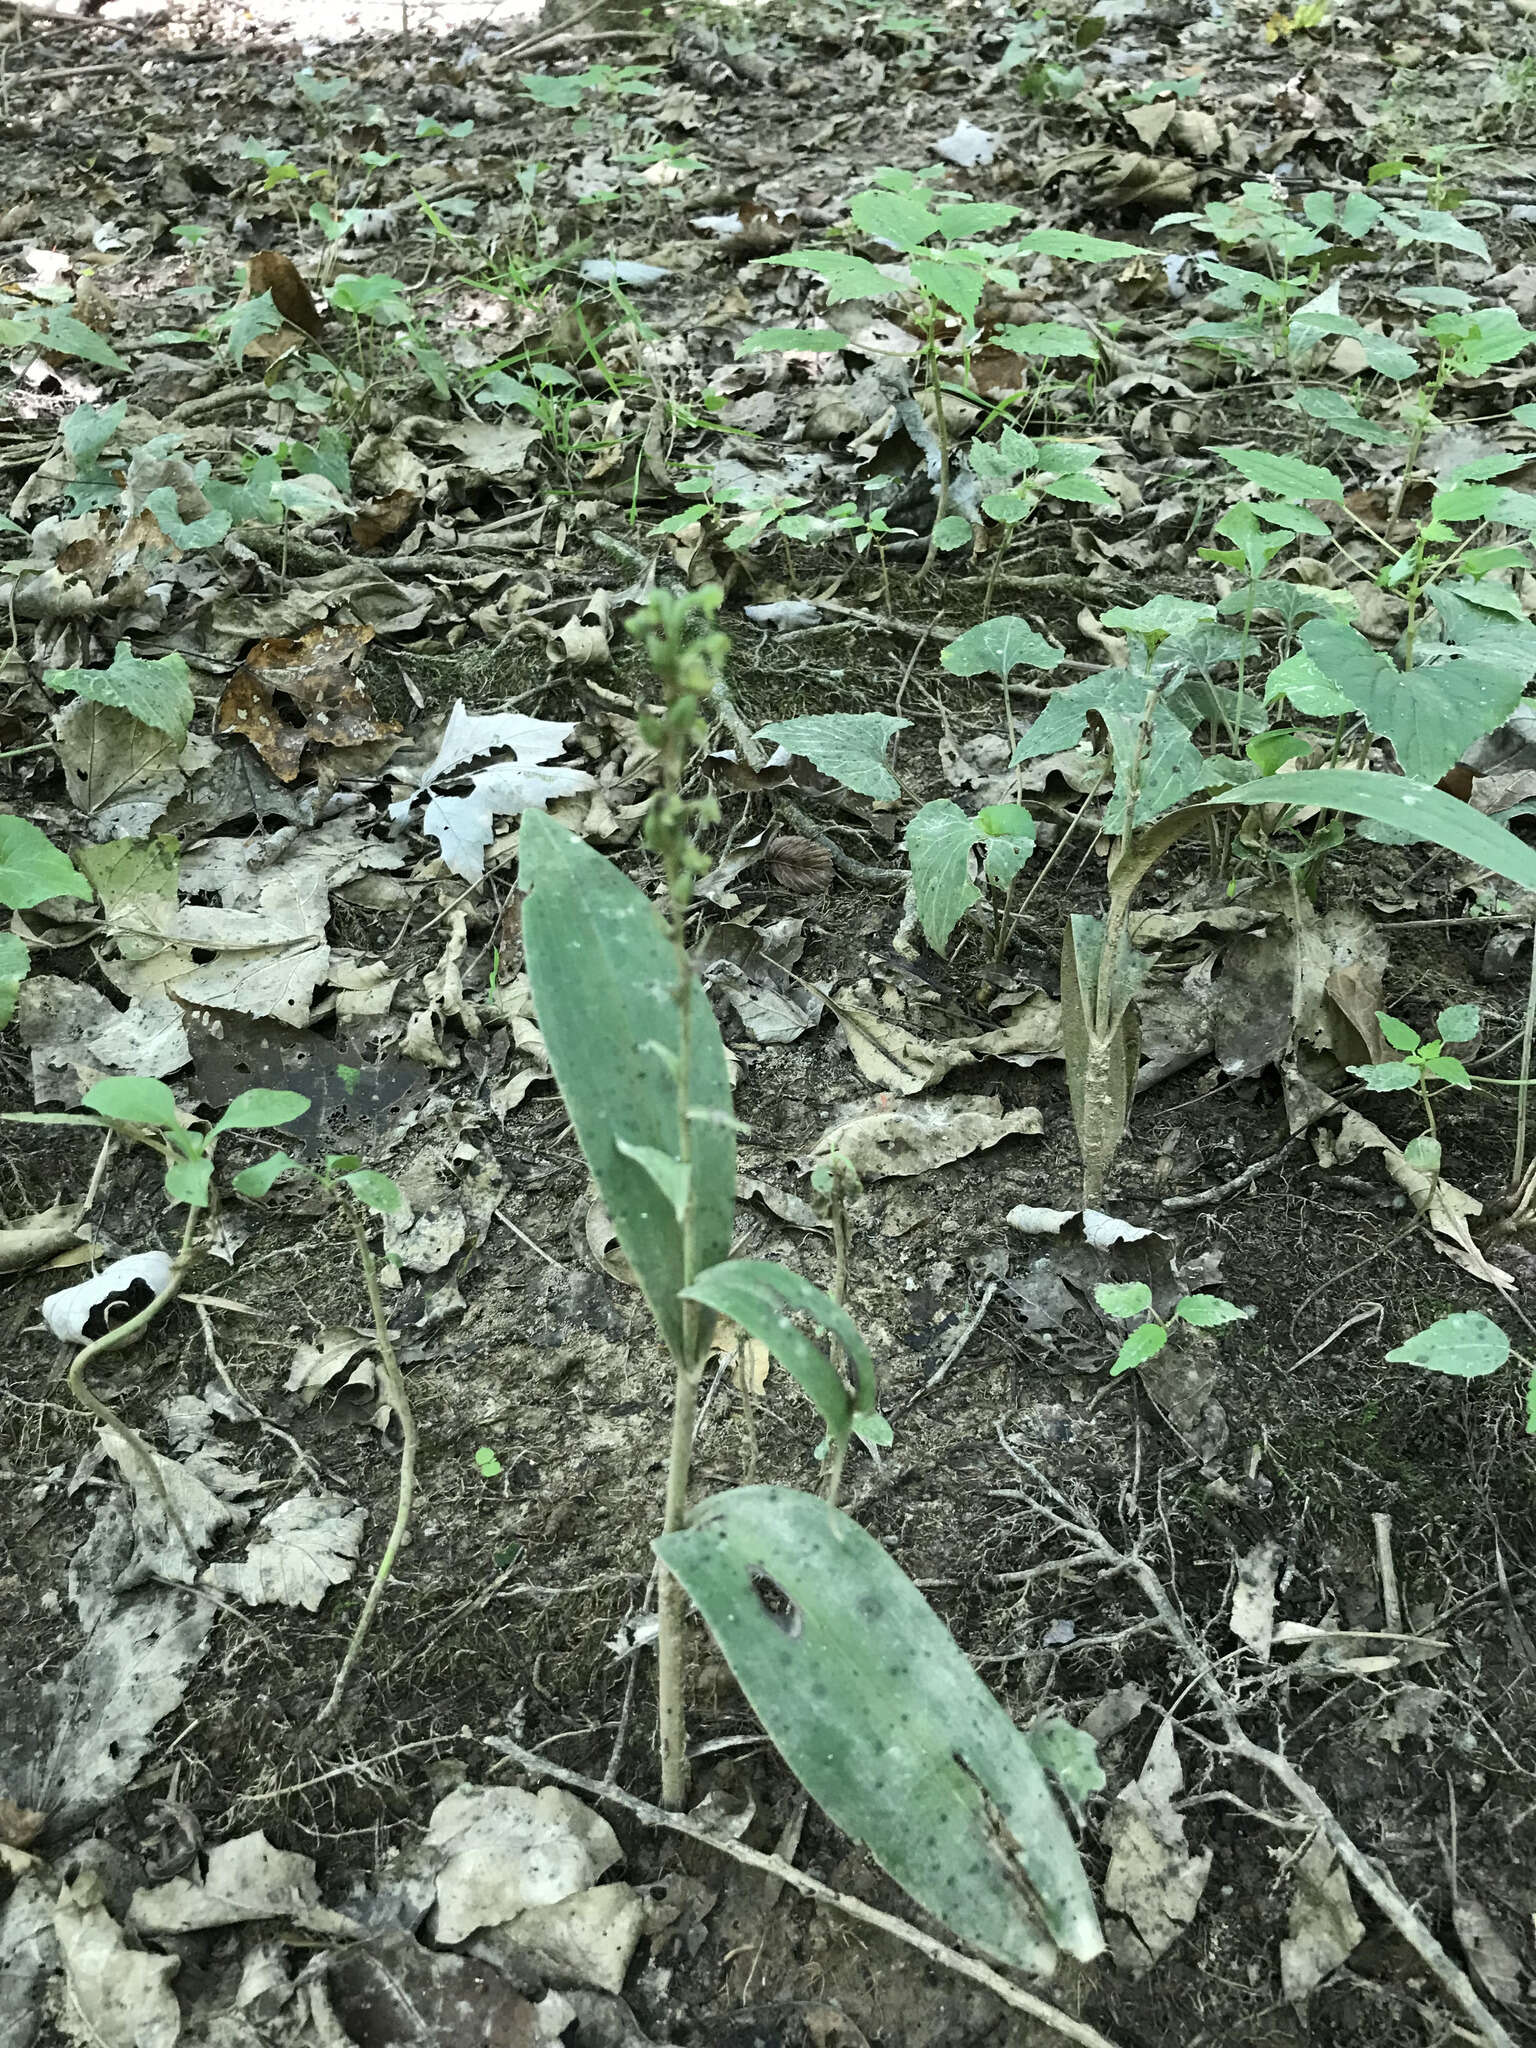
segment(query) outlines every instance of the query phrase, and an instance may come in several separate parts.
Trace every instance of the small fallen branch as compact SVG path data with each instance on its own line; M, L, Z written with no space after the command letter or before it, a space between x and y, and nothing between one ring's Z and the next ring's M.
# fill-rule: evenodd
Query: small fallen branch
M418 1439L414 1415L390 1335L377 1270L362 1214L351 1200L343 1197L343 1205L356 1242L373 1318L384 1394L400 1419L402 1443L396 1514L392 1530L328 1699L318 1717L318 1725L328 1724L340 1711L348 1682L360 1655L407 1533L412 1511Z
M651 1805L608 1783L571 1771L504 1737L480 1737L485 1747L496 1750L530 1774L546 1777L595 1801L611 1802L645 1824L680 1834L887 1935L943 1967L984 1987L1001 2001L1083 2048L1117 2048L1105 2035L1007 1979L996 1970L851 1895L838 1892L779 1857L755 1850L734 1839L721 1837L687 1815Z
M1386 1871L1365 1856L1322 1797L1283 1755L1254 1743L1242 1729L1236 1709L1205 1652L1169 1598L1154 1570L1136 1553L1117 1550L1092 1523L1081 1520L1065 1496L1009 1444L999 1424L998 1437L1006 1454L1057 1506L1021 1492L1018 1497L1072 1540L1097 1555L1111 1571L1128 1573L1138 1583L1161 1624L1180 1651L1223 1732L1224 1744L1214 1746L1216 1753L1256 1767L1278 1783L1327 1840L1345 1869L1491 2048L1516 2048L1512 2036L1482 2001L1468 1976L1450 1957Z

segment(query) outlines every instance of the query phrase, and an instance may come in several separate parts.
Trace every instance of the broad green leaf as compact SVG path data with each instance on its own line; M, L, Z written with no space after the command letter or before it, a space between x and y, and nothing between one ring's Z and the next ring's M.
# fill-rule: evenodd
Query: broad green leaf
M408 323L411 317L411 309L401 281L387 274L356 275L348 274L336 278L328 289L331 309L356 318L366 317L377 324L392 325Z
M1408 438L1406 433L1364 416L1345 393L1328 387L1307 387L1298 390L1292 402L1299 411L1339 432L1367 445L1386 446L1403 446Z
M1096 713L1108 730L1117 778L1105 822L1106 831L1119 831L1126 796L1125 777L1137 750L1148 698L1147 680L1118 669L1102 671L1078 683L1054 690L1040 714L1018 741L1011 764L1073 747L1085 733L1090 713ZM1146 824L1183 799L1223 777L1220 770L1207 763L1191 740L1190 731L1169 706L1165 695L1159 695L1152 711L1151 742L1142 760L1136 817Z
M401 1190L392 1178L374 1169L359 1168L348 1172L341 1176L343 1183L358 1202L375 1213L392 1214L403 1208L404 1200Z
M82 1106L102 1117L116 1121L138 1123L158 1128L180 1130L181 1124L172 1090L163 1082L149 1077L131 1076L99 1080L82 1098Z
M1438 1015L1436 1025L1437 1034L1443 1043L1457 1044L1467 1042L1475 1038L1481 1028L1481 1007L1474 1003L1464 1003L1443 1008Z
M1122 1342L1111 1368L1111 1377L1117 1377L1142 1365L1161 1352L1168 1343L1168 1332L1164 1326L1154 1321L1134 1328Z
M13 1016L21 982L26 978L30 967L30 952L24 941L11 932L0 932L0 1029L8 1024Z
M909 720L878 713L832 713L801 716L771 723L758 730L757 739L784 746L792 754L801 756L846 788L878 800L896 800L901 794L900 785L885 763L886 750L895 733L909 726Z
M1145 1282L1103 1283L1095 1287L1095 1302L1104 1313L1115 1318L1125 1318L1146 1313L1153 1305L1152 1291Z
M190 521L183 520L180 514L176 491L168 484L149 492L144 504L169 542L182 551L194 551L215 545L226 537L232 521L228 510L214 509Z
M1431 1077L1465 1089L1473 1087L1472 1077L1462 1062L1453 1056L1441 1053L1428 1056L1423 1061L1424 1072Z
M1437 782L1474 741L1504 722L1520 700L1523 688L1519 676L1497 666L1467 658L1399 671L1390 659L1371 646L1356 629L1335 618L1308 621L1299 633L1303 650L1366 720L1373 732L1389 740L1406 775L1431 783Z
M1064 651L1044 638L1023 619L1015 615L1003 614L988 618L959 635L941 651L941 664L952 673L966 677L982 673L991 673L1005 681L1016 667L1052 670L1064 659Z
M1047 321L1005 325L992 336L992 344L1020 355L1048 360L1079 358L1096 361L1099 351L1096 339L1083 329L1061 321Z
M1007 226L1018 217L1019 209L1007 203L959 200L941 204L934 210L940 233L952 241L985 235Z
M1309 655L1299 651L1271 670L1265 684L1265 701L1272 704L1283 695L1303 716L1320 718L1347 715L1354 707L1349 699L1343 696Z
M1119 506L1115 495L1093 477L1082 475L1067 475L1047 478L1040 485L1045 495L1064 502L1108 506Z
M1049 1717L1034 1724L1027 1732L1027 1739L1038 1760L1066 1799L1074 1814L1081 1820L1087 1800L1106 1788L1107 1779L1098 1759L1096 1746L1092 1737L1061 1717Z
M1405 1092L1415 1090L1420 1082L1417 1065L1406 1062L1384 1062L1349 1066L1348 1071L1356 1075L1370 1092Z
M1220 446L1212 449L1242 476L1278 498L1296 501L1318 500L1334 503L1343 503L1343 485L1329 470L1288 456L1230 446Z
M210 1193L213 1163L209 1157L199 1156L176 1158L167 1167L164 1179L166 1199L173 1204L183 1204L192 1208L208 1207Z
M939 552L953 552L969 544L973 538L973 530L968 520L959 514L950 514L937 522L932 531L932 541Z
M1061 229L1039 229L1028 233L1008 247L1006 254L1041 254L1069 261L1092 263L1135 260L1147 253L1136 245Z
M960 252L941 251L916 254L910 260L911 275L922 289L968 322L974 321L988 278L987 270L981 263Z
M827 303L831 306L852 299L888 297L900 291L901 285L868 261L850 253L829 250L768 257L761 260L766 264L806 271L821 278L826 286Z
M47 315L39 338L43 346L56 353L88 361L100 367L122 371L130 367L127 361L100 335L66 309L54 308Z
M835 1442L843 1442L860 1419L878 1415L878 1399L873 1358L850 1315L818 1286L772 1261L726 1260L699 1275L683 1295L730 1319L764 1345L809 1396ZM829 1357L791 1320L793 1315L805 1315L820 1332L840 1342L857 1375L857 1396L851 1395Z
M1526 621L1517 594L1506 585L1465 583L1456 587L1432 586L1428 595L1440 619L1446 643L1493 666L1505 668L1527 686L1536 676L1536 630ZM1514 611L1503 608L1507 599Z
M1432 1175L1440 1174L1442 1164L1442 1148L1438 1140L1425 1132L1410 1140L1402 1150L1405 1163L1416 1171Z
M227 334L229 350L237 364L241 363L249 346L259 337L280 330L285 323L277 309L272 294L268 291L237 305L228 323Z
M1041 1974L1051 1969L1054 1946L1089 1962L1103 1947L1088 1883L1043 1771L1026 1737L985 1687L923 1596L876 1541L847 1517L811 1494L756 1486L717 1494L697 1507L684 1529L659 1539L652 1547L690 1594L763 1726L811 1797L923 1907L966 1943L1004 1963Z
M579 107L587 89L587 80L582 76L559 76L548 74L519 73L519 79L526 92L538 103L549 107L569 110Z
M615 1142L618 1151L645 1171L669 1205L680 1227L685 1220L691 1174L686 1163L651 1146L632 1144L619 1137Z
M295 1091L257 1088L245 1091L232 1100L212 1127L211 1136L228 1129L258 1130L277 1127L294 1121L306 1114L311 1106L311 1098Z
M760 330L745 337L735 345L737 356L743 356L760 352L792 352L797 351L834 352L848 346L848 336L836 330L777 328Z
M1254 1313L1253 1308L1236 1305L1220 1297L1198 1292L1184 1296L1177 1304L1173 1312L1175 1318L1197 1328L1215 1328L1250 1318Z
M685 1280L683 1236L675 1217L646 1170L618 1149L619 1136L676 1160L685 1154L675 1075L681 1043L677 1003L678 963L671 936L657 907L609 861L541 812L528 811L520 826L520 883L525 893L523 933L532 997L553 1070L577 1137L627 1258L674 1357L684 1354L684 1315L677 1296ZM713 1267L729 1253L734 1221L735 1135L728 1070L717 1023L701 985L690 975L687 993L691 1037L690 1112L696 1267Z
M59 692L69 691L89 701L125 711L141 723L179 740L185 736L195 708L188 667L183 657L175 652L153 659L136 656L126 638L117 642L110 667L103 669L77 667L44 671L45 686Z
M1102 614L1102 621L1118 630L1135 633L1143 637L1162 636L1183 633L1212 619L1214 608L1203 602L1182 598L1170 592L1162 592L1150 600L1136 607L1113 606Z
M1422 1042L1420 1035L1410 1024L1378 1009L1375 1013L1378 1026L1386 1043L1397 1051L1405 1053L1416 1051Z
M920 807L909 823L903 836L911 867L914 903L925 935L935 951L943 955L956 924L969 907L982 899L982 891L970 878L972 848L981 834L978 825L950 799L936 799Z
M297 1163L287 1152L277 1152L234 1175L232 1185L237 1193L247 1200L259 1200L264 1198L278 1179Z
M307 474L280 480L271 487L271 498L301 522L313 524L347 511L346 502L330 479L320 474Z
M864 233L887 243L903 254L912 254L939 230L939 223L926 203L913 195L869 188L855 195L849 209L853 224Z
M1024 806L1013 803L987 806L978 812L976 822L984 836L986 880L996 889L1006 890L1031 857L1036 843L1036 822Z
M11 909L28 909L57 896L92 900L91 884L80 874L67 854L55 846L35 823L6 814L0 814L0 904Z
M1510 1343L1503 1330L1480 1312L1461 1312L1442 1318L1386 1354L1387 1362L1406 1363L1456 1377L1468 1378L1485 1376L1499 1370L1510 1356Z
M1334 810L1406 830L1503 877L1525 890L1536 891L1536 853L1511 832L1440 789L1408 778L1364 771L1327 769L1301 770L1282 779L1266 778L1223 793L1191 807L1192 814L1211 808L1276 802Z

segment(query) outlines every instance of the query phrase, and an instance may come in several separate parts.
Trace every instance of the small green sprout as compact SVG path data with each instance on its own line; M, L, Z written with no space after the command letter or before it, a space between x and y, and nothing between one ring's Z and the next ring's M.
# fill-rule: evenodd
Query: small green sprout
M1119 1376L1149 1361L1167 1347L1174 1322L1202 1329L1216 1329L1253 1315L1253 1308L1237 1306L1220 1297L1200 1292L1183 1295L1176 1303L1167 1322L1155 1311L1151 1288L1142 1282L1100 1284L1095 1290L1095 1301L1105 1315L1120 1320L1144 1315L1150 1319L1137 1324L1123 1339L1111 1370L1111 1378Z

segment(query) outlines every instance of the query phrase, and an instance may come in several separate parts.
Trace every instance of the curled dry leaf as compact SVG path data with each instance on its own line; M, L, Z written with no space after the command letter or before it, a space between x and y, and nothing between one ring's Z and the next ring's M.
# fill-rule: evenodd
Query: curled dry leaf
M255 253L249 263L246 297L252 300L270 292L274 307L288 325L298 329L314 340L320 337L323 321L307 285L291 258L276 250L263 250Z
M764 863L774 882L789 893L812 896L824 894L832 885L833 865L830 850L819 842L799 835L782 834L770 842L764 854Z
M354 671L374 632L371 626L340 623L316 626L298 639L270 638L255 646L224 688L215 721L216 732L242 734L274 774L286 784L295 781L307 746L351 747L383 739L401 731L395 723L380 718ZM278 708L277 697L285 698L302 716L302 722L291 723Z

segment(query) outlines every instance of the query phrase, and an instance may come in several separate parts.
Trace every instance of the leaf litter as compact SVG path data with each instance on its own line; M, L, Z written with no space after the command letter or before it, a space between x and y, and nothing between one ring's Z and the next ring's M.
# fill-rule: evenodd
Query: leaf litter
M88 1207L92 1160L53 1135L19 1143L0 1260L13 1286L21 1434L6 1455L24 1562L14 1642L40 1642L10 1671L0 1811L42 1814L0 1883L0 2019L9 2041L35 2034L46 1995L100 2039L690 2039L728 1968L782 2034L814 1993L833 2022L905 2046L953 2038L950 2015L892 1950L872 1983L829 1950L811 1967L763 1906L729 1881L669 1924L595 1858L603 1828L564 1796L474 1786L460 1728L512 1715L599 1773L616 1731L628 1784L648 1768L639 1712L607 1690L614 1611L639 1613L653 1378L568 1144L521 972L511 883L518 816L549 807L642 876L647 682L621 628L652 583L721 580L735 641L731 683L764 769L735 732L709 771L726 817L698 924L750 1123L737 1226L769 1246L830 1241L805 1170L838 1150L871 1185L856 1206L850 1287L899 1386L953 1368L908 1425L870 1521L935 1582L955 1581L973 1655L1011 1641L1011 1603L1045 1645L1002 1665L1026 1719L1047 1698L1100 1739L1112 1785L1085 1826L1108 1852L1106 1889L1125 1971L1089 2007L1111 2034L1165 2022L1236 2032L1246 2008L1211 1956L1305 2008L1320 2034L1388 2025L1406 2038L1403 1967L1385 1965L1370 1993L1350 1983L1362 1926L1347 1878L1316 1835L1277 1888L1258 1884L1263 1822L1205 1799L1225 1782L1165 1717L1189 1674L1133 1627L1122 1587L1063 1563L1041 1518L992 1499L1001 1413L1099 1510L1167 1541L1191 1615L1256 1671L1282 1725L1319 1707L1338 1798L1367 1837L1430 1773L1456 1786L1448 1877L1436 1847L1392 1835L1400 1882L1429 1902L1489 1998L1514 2010L1530 1979L1501 1832L1522 1726L1460 1676L1429 1688L1404 1681L1369 1536L1378 1495L1407 1496L1407 1628L1504 1674L1532 1629L1519 1437L1482 1445L1494 1516L1469 1516L1461 1425L1432 1391L1399 1392L1375 1357L1440 1303L1529 1287L1524 1246L1492 1235L1501 1126L1476 1103L1446 1105L1446 1177L1408 1163L1413 1126L1341 1077L1385 1055L1377 1012L1481 1001L1490 1045L1518 1030L1529 903L1427 849L1360 842L1317 902L1241 879L1221 900L1172 856L1137 903L1130 938L1151 964L1117 1221L1075 1202L1055 990L1060 922L1101 905L1108 760L1102 713L1077 743L1012 758L1047 692L1104 663L1123 670L1135 631L1116 616L1173 587L1230 618L1234 583L1201 561L1212 505L1265 502L1266 460L1347 476L1254 617L1383 696L1380 732L1410 762L1470 777L1470 804L1514 819L1526 801L1529 578L1445 595L1421 664L1390 667L1402 588L1375 582L1366 532L1404 543L1459 464L1526 456L1524 344L1499 341L1447 388L1455 430L1427 441L1412 485L1401 358L1423 350L1434 307L1529 308L1518 62L1494 47L1430 76L1452 28L1412 3L1391 26L1230 15L1179 27L1146 10L1025 22L978 3L951 14L796 6L724 28L582 20L520 56L523 26L411 21L409 44L226 41L20 22L9 77L63 56L119 64L130 91L49 76L8 112L0 216L25 252L0 325L12 1106L73 1108L102 1075L154 1074L216 1111L247 1085L299 1088L316 1099L299 1141L364 1152L400 1179L408 1205L388 1222L384 1289L411 1376L438 1406L404 1616L356 1753L419 1751L328 1778L290 1729L313 1715L334 1662L329 1624L389 1515L367 1448L391 1424L353 1281L312 1204L285 1189L270 1217L232 1206L228 1291L261 1308L201 1342L191 1303L123 1359L119 1393L201 1555L190 1560L143 1468L108 1432L97 1451L58 1402L36 1310L72 1342L138 1305L169 1257L162 1213L119 1147ZM885 292L903 251L875 235L836 240L888 153L931 187L1019 208L1027 239L982 303L968 398L952 320L938 329L940 414L911 303ZM914 805L1028 802L1040 840L1009 951L977 901L936 956L905 913L902 827ZM1371 229L1294 315L1286 358L1243 311L1251 221L1213 210L1367 193L1371 163L1401 153L1409 168L1394 218L1431 238L1358 254ZM376 1873L348 1876L328 1843L384 1824L446 1853L445 1804L497 1825L462 1829L464 1889L496 1909L451 1954L440 1892L375 1948L295 1970L261 1923L329 1940L388 1914ZM1107 1335L1093 1292L1143 1278L1165 1314L1182 1288L1264 1300L1240 1361L1194 1346L1099 1400ZM1034 439L1094 448L1090 494L1041 498L1022 553L991 544L994 400ZM167 1886L66 1876L70 1849L94 1828L132 1857L153 1797L188 1798L216 1840ZM706 1665L706 1781L750 1793L748 1838L789 1825L725 1678ZM1037 668L971 669L940 650L1016 606L1010 646L1051 650ZM946 464L967 537L919 578ZM836 302L786 257L847 254L867 295ZM795 1439L759 1371L758 1453L794 1473ZM206 1972L154 1932L249 1930ZM733 1471L738 1394L723 1383L699 1426ZM53 1261L100 1266L67 1320ZM252 1676L255 1646L280 1641L283 1686ZM189 80L218 81L199 124L185 118ZM559 1898L536 1897L552 1855L571 1859ZM1230 1894L1206 1883L1214 1855L1236 1873Z

